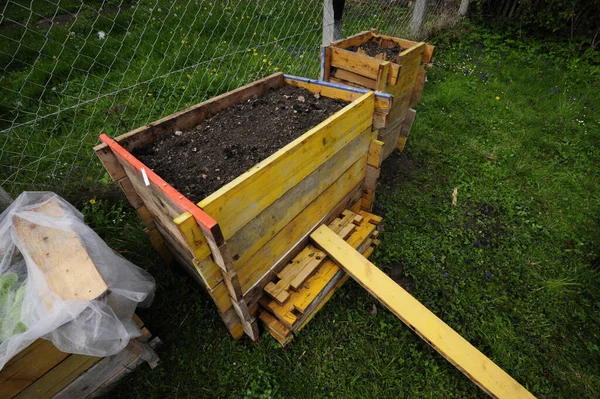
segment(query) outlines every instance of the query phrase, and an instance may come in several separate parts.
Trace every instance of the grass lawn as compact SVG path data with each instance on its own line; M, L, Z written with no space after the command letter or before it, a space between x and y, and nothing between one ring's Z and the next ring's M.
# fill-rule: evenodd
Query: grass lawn
M470 27L453 36L436 37L437 52L405 153L395 153L386 163L378 191L377 211L385 216L385 231L373 261L407 287L416 297L539 398L597 398L600 394L600 171L600 103L598 53L586 53L566 42L547 43L508 32L497 34L490 29ZM210 300L183 275L164 266L143 236L139 222L129 210L101 200L84 208L89 223L112 245L152 272L159 284L155 305L140 312L153 332L164 340L160 366L153 371L143 368L118 383L108 397L179 398L197 397L298 398L314 397L469 398L486 395L352 281L346 284L292 343L282 350L266 333L258 343L230 339ZM458 190L457 206L451 203L453 188Z
M67 11L81 13L74 27L53 27L47 40L19 27L31 15L20 8L10 8L11 19L1 21L0 37L27 35L28 48L0 40L0 61L6 68L0 88L0 131L66 107L74 107L56 116L0 134L0 179L14 195L24 187L53 188L81 207L89 224L115 249L153 274L157 281L157 296L152 308L139 312L152 332L163 340L159 367L151 371L145 365L118 383L106 397L117 398L355 398L482 398L486 395L351 280L345 285L290 345L283 349L266 334L256 343L231 340L209 297L177 268L166 266L151 247L134 212L106 179L96 180L103 173L90 152L100 131L115 135L278 70L316 77L321 27L319 2L308 1L304 9L291 11L275 0L248 2L164 2L141 1L116 17L96 13L93 2L61 1ZM540 398L597 398L600 392L600 55L572 43L521 36L519 31L468 26L456 32L435 38L436 55L404 154L395 153L385 164L377 195L377 212L385 217L382 243L372 259L411 291L413 295ZM374 16L346 24L349 34L376 25L383 34L393 21ZM251 15L258 37L248 33L249 25L212 23ZM40 0L34 12L50 17L55 9ZM103 41L92 41L99 28L109 33ZM210 11L213 15L199 26L192 26ZM452 190L458 188L457 206L452 206ZM214 59L220 52L230 56Z

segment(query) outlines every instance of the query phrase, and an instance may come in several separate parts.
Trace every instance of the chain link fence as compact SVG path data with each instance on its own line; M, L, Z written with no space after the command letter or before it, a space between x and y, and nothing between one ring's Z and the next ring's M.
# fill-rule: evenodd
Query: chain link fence
M278 71L313 78L318 78L319 48L322 40L323 22L333 20L324 14L323 0L286 1L272 0L205 1L197 0L81 1L77 0L7 0L0 8L0 186L14 196L25 190L51 190L61 194L110 183L92 150L100 133L116 136L174 112ZM344 8L342 36L348 36L373 27L386 34L410 38L409 29L414 2L398 0L347 0ZM429 0L423 32L442 27L457 20L458 1Z

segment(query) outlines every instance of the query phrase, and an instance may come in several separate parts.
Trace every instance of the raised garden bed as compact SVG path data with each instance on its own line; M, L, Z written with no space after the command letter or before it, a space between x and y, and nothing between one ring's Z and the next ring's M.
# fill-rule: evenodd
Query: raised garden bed
M322 47L321 80L346 85L384 92L393 95L392 106L387 110L375 113L374 128L379 130L378 137L384 144L383 157L387 158L396 147L402 149L410 128L410 124L403 124L408 111L415 102L419 101L425 79L424 65L430 62L435 47L422 42L415 42L378 34L376 30L370 30ZM399 138L403 135L404 139Z
M258 339L256 316L263 289L274 277L275 273L301 250L310 232L321 223L332 220L344 209L363 201L366 209L370 207L381 158L377 150L381 148L372 129L374 110L382 112L390 107L389 95L288 76L279 73L187 109L113 139L101 134L102 143L94 149L110 175L121 187L146 224L148 233L156 248L167 258L173 256L207 289L214 300L225 323L234 337L239 338L244 332L253 339ZM337 105L327 111L313 108L316 119L286 133L271 130L266 119L278 120L279 114L267 97L288 92L294 92L279 107L292 107L292 116L319 102ZM171 175L191 175L192 179L174 180L175 189L159 170L169 166L167 161L152 168L133 154L147 161L167 143L171 149L179 143L184 150L170 154L171 160L183 158ZM235 112L247 107L251 109L262 102L266 103L271 116ZM227 168L227 157L244 171L238 177L213 165L210 159ZM214 151L204 151L205 161L185 157L199 152L208 131L214 136L206 146ZM200 184L209 179L209 172L215 176L207 190L190 190L190 184ZM231 120L248 125L236 133L225 133ZM245 145L256 139L263 150L255 161L253 150ZM287 130L297 122L283 116L278 129ZM298 95L297 87L309 91ZM178 143L183 136L189 136L189 140Z

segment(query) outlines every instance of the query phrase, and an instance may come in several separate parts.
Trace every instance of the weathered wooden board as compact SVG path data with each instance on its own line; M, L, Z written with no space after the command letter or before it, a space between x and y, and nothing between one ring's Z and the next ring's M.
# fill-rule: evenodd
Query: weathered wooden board
M327 215L331 208L340 201L357 185L365 178L366 156L364 156L356 162L330 186L279 232L238 270L242 289L244 293L268 271L302 238Z
M373 134L370 129L367 129L323 164L269 206L262 212L250 221L227 241L234 261L234 265L236 269L248 261L251 257L315 199L337 180L352 165L367 153Z
M331 54L331 67L347 70L348 71L374 80L378 78L379 65L382 61L376 59L371 57L367 57L357 53L345 50L340 48L332 47ZM401 70L398 64L392 63L389 69L388 84L392 85L396 85Z
M493 398L511 399L516 398L535 398L526 389L450 327L385 274L326 226L321 226L311 234L311 239L321 248L354 279L393 313L464 374Z
M107 292L108 287L88 253L77 233L72 230L56 228L33 222L24 217L14 216L13 223L19 240L20 248L33 261L43 274L48 288L64 300L79 299L89 301L96 299ZM51 201L30 211L46 217L62 217L66 215L57 201Z

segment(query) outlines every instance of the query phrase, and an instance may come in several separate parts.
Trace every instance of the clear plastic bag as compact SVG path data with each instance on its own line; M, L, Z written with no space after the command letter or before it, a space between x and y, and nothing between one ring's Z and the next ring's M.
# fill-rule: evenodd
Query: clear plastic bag
M39 338L51 340L57 348L64 352L97 356L109 356L117 353L126 347L130 338L138 337L141 333L131 318L137 306L148 306L153 299L155 284L151 276L116 253L84 223L82 215L72 206L56 194L48 192L23 192L0 216L0 369L15 355Z

